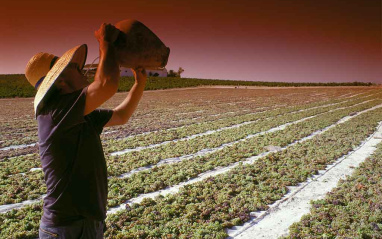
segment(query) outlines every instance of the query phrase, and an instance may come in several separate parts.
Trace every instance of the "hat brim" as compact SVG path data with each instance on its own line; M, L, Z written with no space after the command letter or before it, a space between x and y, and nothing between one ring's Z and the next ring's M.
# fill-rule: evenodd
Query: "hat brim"
M60 75L71 62L77 63L82 69L85 65L87 54L87 45L83 44L75 47L71 49L64 53L62 57L61 56L47 74L42 82L39 87L34 100L34 105L35 115L37 115L38 110L41 103L44 98L47 94L47 93L52 87L54 83Z

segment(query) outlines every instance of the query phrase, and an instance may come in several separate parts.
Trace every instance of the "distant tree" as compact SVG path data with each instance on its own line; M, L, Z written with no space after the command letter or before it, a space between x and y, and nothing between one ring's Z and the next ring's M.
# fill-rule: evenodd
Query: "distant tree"
M173 70L169 70L167 76L168 77L177 77L177 72L176 72Z
M170 70L168 72L167 76L170 77L181 77L181 75L184 71L185 70L181 67L179 67L178 71Z
M181 67L180 66L177 72L179 78L180 76L181 78L181 75L184 71L185 70Z

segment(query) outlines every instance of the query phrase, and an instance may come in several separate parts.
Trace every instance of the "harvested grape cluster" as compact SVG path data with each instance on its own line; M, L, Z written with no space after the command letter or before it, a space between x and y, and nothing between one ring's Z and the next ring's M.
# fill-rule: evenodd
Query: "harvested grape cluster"
M354 172L351 176L347 177L346 180L341 180L336 188L327 194L325 198L321 200L316 200L311 202L312 205L310 214L304 215L300 222L293 224L290 228L290 233L287 238L362 238L382 238L382 185L381 181L382 175L382 144L381 142L373 155L365 160Z

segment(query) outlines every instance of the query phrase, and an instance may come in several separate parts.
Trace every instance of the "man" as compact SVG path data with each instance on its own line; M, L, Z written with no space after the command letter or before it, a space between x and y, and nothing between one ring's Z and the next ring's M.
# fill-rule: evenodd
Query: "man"
M113 96L117 91L119 78L119 65L113 44L120 31L110 24L102 24L99 30L95 31L95 36L99 42L100 58L99 65L93 83L89 84L81 71L86 61L87 45L82 45L72 48L59 58L53 55L45 53L37 53L28 63L26 69L26 76L28 80L37 90L34 102L34 106L38 125L39 147L41 161L47 187L47 195L44 199L43 215L41 219L39 234L40 238L102 238L105 227L107 196L107 173L105 160L100 137L103 127L125 124L134 112L141 98L147 78L144 68L134 68L135 83L124 101L113 110L96 108Z

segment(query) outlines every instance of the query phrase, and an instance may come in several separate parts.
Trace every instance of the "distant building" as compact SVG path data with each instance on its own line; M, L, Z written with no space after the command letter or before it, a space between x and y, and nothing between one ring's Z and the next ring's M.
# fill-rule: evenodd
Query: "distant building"
M148 76L154 76L163 77L167 77L167 69L165 68L146 68L146 72ZM120 75L123 76L134 76L133 73L130 68L120 67Z
M148 76L154 76L163 77L167 77L167 73L168 73L166 68L146 68L146 72ZM94 64L91 66L90 64L86 64L83 69L83 73L84 73L88 71L88 76L94 76L97 70L98 66L98 64ZM133 73L130 68L122 67L120 67L120 76L134 76Z

